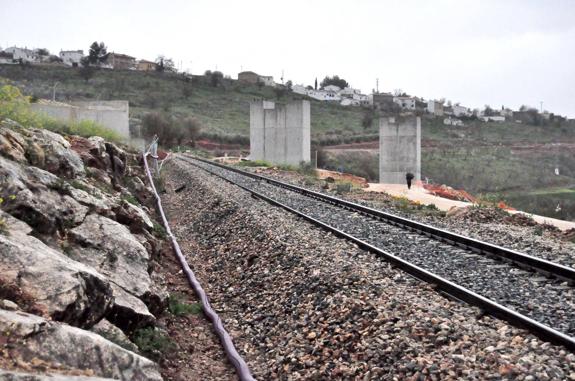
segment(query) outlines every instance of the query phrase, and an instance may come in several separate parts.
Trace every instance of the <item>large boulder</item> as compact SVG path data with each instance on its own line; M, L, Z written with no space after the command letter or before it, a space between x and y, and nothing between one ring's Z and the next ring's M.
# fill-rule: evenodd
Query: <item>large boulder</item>
M71 145L63 136L44 129L30 129L30 140L34 143L41 147L45 154L45 163L43 168L53 173L69 178L81 177L85 176L85 169L82 160L78 154L71 149Z
M70 140L72 150L78 153L85 166L95 168L102 170L106 170L111 169L111 163L110 158L107 152L104 139L100 137L85 138L77 136L72 136Z
M147 214L143 209L125 200L124 199L114 211L116 215L116 220L121 223L128 226L133 233L140 233L144 231L151 231L154 225L152 221Z
M142 300L156 300L162 298L151 285L151 279L148 272L150 256L147 250L129 230L126 226L103 216L93 214L87 216L83 223L69 232L69 240L76 244L68 253L74 259L94 267L101 273L107 276L114 285L115 304L110 316L110 320L125 330L129 331L141 326L150 324L154 318Z
M102 320L92 327L91 331L120 346L126 349L135 353L138 353L138 347L133 343L130 340L121 329L116 326L106 319L102 319Z
M23 220L42 233L51 233L57 230L75 226L83 220L88 211L88 207L84 206L65 193L69 185L51 173L35 167L26 167L0 156L0 195L5 201L2 206L4 210L16 217Z
M25 223L5 213L0 211L0 218L3 228L0 238L0 284L13 284L34 300L36 304L43 307L47 314L56 320L83 327L90 327L100 320L111 309L113 301L113 291L108 281L94 269L81 263L75 261L58 251L47 246L36 238L30 235L32 228Z
M0 127L0 155L8 158L11 160L22 163L27 163L26 152L27 143L22 135L8 127L3 124Z
M86 370L98 377L127 380L142 381L158 381L162 378L155 363L143 357L125 349L105 339L97 334L74 327L49 321L37 316L20 312L15 312L0 310L0 331L5 339L6 344L4 350L8 352L9 358L22 360L22 362L41 361L71 370Z

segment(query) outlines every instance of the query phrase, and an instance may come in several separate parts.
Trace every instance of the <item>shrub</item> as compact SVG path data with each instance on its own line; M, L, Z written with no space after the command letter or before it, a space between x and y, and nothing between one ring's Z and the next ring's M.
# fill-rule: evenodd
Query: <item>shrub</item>
M269 168L274 166L270 163L266 161L262 160L247 160L239 162L238 166L251 167L267 167Z
M176 349L175 343L163 332L153 327L147 327L135 331L133 337L133 341L144 355L149 358L156 361L160 360L163 357Z
M201 303L197 303L189 304L182 301L182 295L176 293L169 295L168 309L173 315L178 316L184 316L190 314L198 314L202 312L202 307Z

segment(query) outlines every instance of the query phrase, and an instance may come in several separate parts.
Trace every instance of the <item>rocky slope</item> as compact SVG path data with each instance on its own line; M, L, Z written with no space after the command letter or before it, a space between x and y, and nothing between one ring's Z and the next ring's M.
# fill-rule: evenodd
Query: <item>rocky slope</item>
M7 119L0 124L0 379L15 380L44 380L50 375L69 380L99 379L162 380L158 365L137 353L138 349L130 340L141 329L154 326L157 316L166 308L168 293L156 284L154 270L161 245L159 230L149 216L150 192L139 177L140 171L136 156L100 138L65 137L45 130L25 128Z

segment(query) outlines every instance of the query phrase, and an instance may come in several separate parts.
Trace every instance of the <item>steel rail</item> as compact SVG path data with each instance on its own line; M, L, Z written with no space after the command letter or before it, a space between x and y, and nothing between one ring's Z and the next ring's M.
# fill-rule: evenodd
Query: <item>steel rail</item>
M511 262L523 268L532 269L548 277L555 277L575 285L575 269L540 258L500 246L458 234L423 223L415 221L342 199L273 179L204 159L193 157L193 159L223 168L237 173L300 193L306 196L322 200L337 206L351 209L385 222L411 230L443 242L471 250L476 253L498 258L507 262Z
M217 173L189 161L185 161L248 192L255 197L282 208L338 236L353 242L362 248L375 254L416 278L427 283L434 285L435 290L439 290L450 296L481 309L486 313L508 322L514 326L526 329L545 341L564 346L570 350L575 352L575 338L554 329L493 301L470 290L424 269L332 226L254 190L233 181ZM205 160L200 160L194 157L193 159L210 164L215 164ZM228 166L216 165L227 169Z

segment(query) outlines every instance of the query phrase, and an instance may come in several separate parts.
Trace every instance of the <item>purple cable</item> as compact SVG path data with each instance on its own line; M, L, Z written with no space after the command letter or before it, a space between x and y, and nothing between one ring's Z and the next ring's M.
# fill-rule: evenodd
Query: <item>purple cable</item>
M171 231L166 217L163 210L161 200L158 194L151 175L147 161L147 157L149 153L144 153L143 158L147 176L157 202L158 209L165 229L172 242L176 255L189 282L196 294L201 300L204 314L209 318L220 340L228 358L236 370L241 381L255 381L246 363L236 350L234 345L230 336L223 326L220 318L214 310L212 309L207 296L201 285L195 276L182 253L178 243Z

